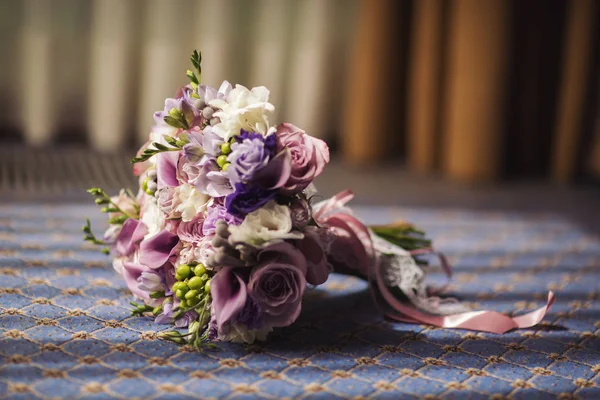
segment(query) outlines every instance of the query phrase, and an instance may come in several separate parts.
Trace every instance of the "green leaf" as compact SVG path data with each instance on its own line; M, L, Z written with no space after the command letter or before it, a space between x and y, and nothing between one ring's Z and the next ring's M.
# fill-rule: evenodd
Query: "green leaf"
M172 146L177 147L177 140L175 137L167 135L164 135L164 138L166 142Z
M185 129L185 127L181 121L172 117L173 116L165 116L164 119L165 122L169 125L173 127L178 128Z

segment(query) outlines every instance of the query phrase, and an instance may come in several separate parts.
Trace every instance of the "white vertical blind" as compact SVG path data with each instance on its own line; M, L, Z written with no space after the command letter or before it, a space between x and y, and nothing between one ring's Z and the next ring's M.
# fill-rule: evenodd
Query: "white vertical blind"
M273 119L278 122L284 113L283 105L285 87L284 80L287 73L288 48L290 33L290 12L292 8L290 2L277 0L258 0L256 7L256 25L253 38L254 48L252 54L251 70L249 84L253 86L267 86L271 93L271 102L277 107Z
M291 43L292 52L289 68L290 79L286 97L288 108L287 117L297 125L303 127L311 136L324 137L324 123L327 110L325 106L328 102L328 97L331 93L331 88L327 88L326 73L328 58L334 56L331 52L331 33L333 33L333 1L305 0L297 3L295 13L298 17L295 26Z
M22 89L19 94L21 103L21 127L26 140L33 145L42 145L51 141L57 127L56 109L56 103L50 101L56 88L55 84L52 57L54 42L54 35L51 28L52 18L52 6L51 2L40 0L23 0L24 8L22 30L22 40L21 67L22 74L19 78Z
M127 123L130 114L132 97L129 83L134 76L132 65L135 60L134 45L135 25L130 22L135 20L135 2L118 0L94 0L92 7L92 30L90 48L89 113L88 127L91 144L100 150L106 151L123 146L126 142L124 133L130 131L131 125ZM119 131L123 134L113 134Z
M339 73L340 64L346 57L352 23L350 10L355 7L355 0L107 0L26 0L20 1L0 0L2 35L0 42L4 64L0 78L0 123L5 127L15 127L29 144L41 146L73 133L84 135L81 140L102 151L117 150L133 141L139 144L146 140L154 111L162 109L165 98L174 95L176 89L187 82L185 72L189 67L189 55L195 47L203 52L203 83L217 85L225 79L248 86L263 85L269 87L278 112L277 120L291 121L313 134L322 136L336 130L338 121L331 118L341 103L336 97L343 83L343 75Z

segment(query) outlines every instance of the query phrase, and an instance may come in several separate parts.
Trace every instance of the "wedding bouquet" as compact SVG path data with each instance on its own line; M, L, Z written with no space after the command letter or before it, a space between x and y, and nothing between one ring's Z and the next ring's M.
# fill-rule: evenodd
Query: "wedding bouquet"
M275 328L291 325L300 314L306 285L322 285L332 272L356 275L370 281L375 301L387 315L398 320L496 332L538 323L553 299L550 294L548 306L515 319L489 311L469 311L457 301L432 296L434 292L425 286L422 255L434 252L423 232L406 223L366 228L345 205L353 196L348 190L328 200L316 202L313 180L322 173L330 157L327 144L289 123L272 124L273 109L266 87L247 88L225 82L217 89L201 84L201 54L195 51L190 59L196 71L186 71L191 82L177 91L175 98L166 99L164 110L155 113L150 139L132 160L140 188L137 194L125 189L112 198L99 187L88 190L109 217L109 227L101 240L93 234L88 220L84 228L85 240L103 247L104 252L112 255L114 269L122 275L129 290L141 303L132 303L135 315L152 315L157 323L173 325L188 332L170 331L162 333L162 338L199 347L212 340L247 342L262 340ZM441 265L450 277L451 270L444 257L439 255Z

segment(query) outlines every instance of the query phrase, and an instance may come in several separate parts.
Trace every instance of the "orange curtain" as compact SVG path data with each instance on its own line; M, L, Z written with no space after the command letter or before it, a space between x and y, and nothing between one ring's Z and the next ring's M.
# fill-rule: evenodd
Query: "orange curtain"
M599 5L593 0L533 0L525 2L516 0L420 0L416 1L362 0L359 5L356 33L341 132L341 149L347 163L361 165L378 162L384 158L402 158L410 170L422 173L435 173L468 183L518 177L550 177L559 182L573 181L583 176L597 163L594 147L594 122L598 120L598 35Z

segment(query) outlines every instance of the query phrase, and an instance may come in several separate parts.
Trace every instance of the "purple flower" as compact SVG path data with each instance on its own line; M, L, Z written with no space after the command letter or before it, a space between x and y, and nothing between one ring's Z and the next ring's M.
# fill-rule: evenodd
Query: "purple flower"
M181 240L187 242L198 243L204 238L203 229L204 218L202 214L197 214L190 222L182 221L179 225L177 230L177 234Z
M303 232L305 237L297 242L297 249L305 256L307 264L307 269L306 278L307 282L313 285L319 285L323 283L328 279L329 271L327 260L327 255L322 244L324 241L321 236L322 229L312 226L308 226Z
M300 198L296 198L292 200L289 208L293 226L301 231L309 223L312 217L311 214L311 208L309 204L305 199Z
M174 108L182 111L182 104L184 100L182 97L174 99L172 98L166 98L165 103L164 110L155 112L154 115L155 126L161 128L172 128L164 121L164 117L169 116L169 111Z
M228 212L233 216L242 219L249 213L261 207L275 197L276 193L274 190L266 189L259 186L246 185L242 183L235 184L235 191L226 197L225 204Z
M278 150L289 149L291 156L291 174L287 182L282 188L282 192L286 194L292 194L297 193L305 189L323 170L325 166L329 161L329 150L327 145L322 140L309 136L302 130L291 124L283 123L277 127Z
M139 259L140 263L153 269L161 268L175 253L176 247L179 242L179 238L175 235L165 230L164 230L141 242L140 246Z
M245 325L249 329L258 329L262 328L264 324L264 320L262 310L258 305L251 297L247 297L246 302L244 306L238 315L236 319L238 323Z
M211 295L213 300L212 306L217 327L220 332L225 325L234 321L245 306L247 298L247 291L246 282L237 271L229 267L225 267L217 272L211 281Z
M288 326L296 320L300 313L302 296L306 285L305 275L307 271L307 265L306 260L302 253L289 243L283 242L269 246L258 254L258 265L252 271L248 285L248 294L264 312L266 322L276 327Z
M213 197L223 197L233 192L233 189L226 173L222 171L214 160L211 159L201 160L202 168L197 178L194 182L194 185L200 192L205 193Z
M188 326L192 322L198 318L198 314L194 311L189 311L185 313L179 318L175 321L173 321L174 311L173 313L174 306L173 302L167 302L163 304L163 312L156 317L154 322L158 324L169 324L174 323L176 328L183 328Z
M160 303L159 299L151 299L149 296L149 292L140 288L139 285L141 276L145 272L151 272L150 268L144 265L138 264L133 262L125 261L123 264L122 272L125 283L128 288L135 296L144 300L147 304L155 306Z
M181 185L177 178L178 164L180 153L178 152L163 152L156 155L156 161L157 183L159 189L167 187L175 187Z
M227 208L223 205L222 201L216 198L211 205L207 208L206 218L202 227L202 233L205 235L213 235L215 232L215 228L216 222L220 220L224 220L229 225L238 225L242 222L239 219L232 215L227 212Z
M231 145L232 153L228 156L228 160L231 164L227 171L232 184L247 182L251 180L255 172L265 167L274 154L275 146L275 136L271 135L266 139L260 134L242 131L241 135L236 138L237 141Z
M162 291L165 289L162 283L163 280L160 274L155 271L143 271L138 279L137 278L138 284L138 288L145 291L149 293L154 292Z
M196 127L194 131L189 131L187 135L189 142L183 146L183 153L187 160L193 163L199 162L204 154L203 141L203 134L198 130L200 129Z
M216 158L221 152L220 146L224 143L224 140L214 132L212 126L208 126L203 130L202 139L202 146L204 153L212 158Z
M146 225L138 220L130 218L125 221L115 241L115 246L116 254L121 257L131 255L147 233L147 229Z

